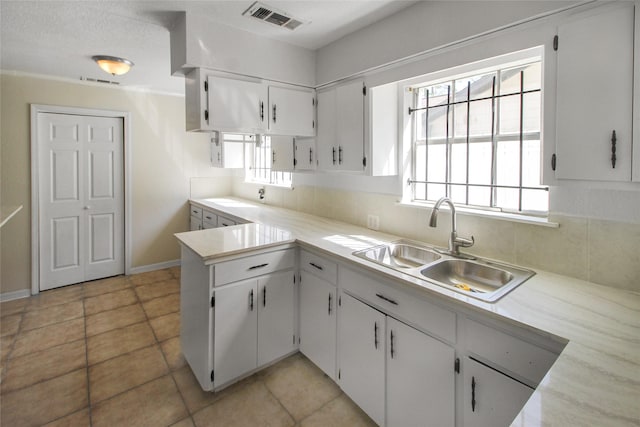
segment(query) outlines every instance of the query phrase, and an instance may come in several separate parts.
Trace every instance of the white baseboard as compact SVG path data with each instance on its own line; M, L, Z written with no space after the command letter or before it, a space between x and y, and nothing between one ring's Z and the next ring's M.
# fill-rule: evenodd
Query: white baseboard
M21 290L3 293L0 294L0 302L10 301L13 300L30 297L31 293L29 289L25 289Z
M129 274L135 274L148 272L163 269L181 265L180 264L180 259L159 263L142 266L135 267L131 267Z

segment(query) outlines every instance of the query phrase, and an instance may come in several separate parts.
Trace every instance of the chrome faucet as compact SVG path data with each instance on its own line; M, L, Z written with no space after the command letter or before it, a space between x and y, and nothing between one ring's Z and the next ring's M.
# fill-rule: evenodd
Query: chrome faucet
M470 239L457 236L457 231L456 212L454 204L448 197L442 197L437 201L432 210L429 222L429 227L436 227L437 223L437 218L440 207L443 203L447 203L450 207L452 218L451 222L452 224L452 230L449 238L448 247L448 253L455 256L459 256L460 254L459 247L470 247L475 243L473 235Z

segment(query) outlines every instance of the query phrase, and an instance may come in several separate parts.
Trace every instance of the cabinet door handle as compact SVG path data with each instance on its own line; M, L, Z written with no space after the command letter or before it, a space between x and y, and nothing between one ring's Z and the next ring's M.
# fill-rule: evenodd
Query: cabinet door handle
M334 147L332 147L332 161L335 166L336 163L336 148Z
M392 304L397 305L399 304L395 301L381 294L377 293L376 295L377 297L382 299Z
M264 102L262 101L260 101L259 107L260 113L260 117L262 123L264 120Z
M338 153L339 151L338 162L340 164L342 164L342 156L343 158L342 154L343 150L341 146L339 146L339 148Z
M273 104L273 113L272 117L273 123L276 123L276 114L277 108L276 104Z
M472 393L471 402L472 408L472 412L475 412L476 401L475 398L475 391L476 383L475 378L476 377L472 376L472 381L471 385Z
M377 349L378 347L378 327L377 322L374 322L374 348Z
M272 150L272 165L275 164L276 158L276 154L275 150Z
M390 331L390 355L393 360L395 354L394 343L394 336L393 331Z
M267 291L266 284L263 288L263 307L266 307L266 293Z
M612 168L615 168L616 162L616 144L617 140L616 135L616 131L614 130L612 131L611 144L611 150L612 154L611 159Z
M253 289L251 289L250 294L250 311L253 311L254 305L254 293Z
M310 148L309 151L309 162L311 165L312 161L312 148Z
M264 263L264 264L255 265L251 267L248 268L248 271L257 269L262 268L268 266L268 263Z
M330 293L328 297L328 315L330 316L332 312L332 294Z
M321 271L323 270L323 267L312 262L309 262L309 266L310 265L315 268Z

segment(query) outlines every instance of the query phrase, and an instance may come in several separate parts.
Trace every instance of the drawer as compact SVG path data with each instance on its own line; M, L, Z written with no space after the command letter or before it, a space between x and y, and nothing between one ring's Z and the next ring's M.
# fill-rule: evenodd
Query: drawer
M202 218L203 222L206 222L212 224L212 226L207 228L213 228L217 227L218 216L214 213L208 210L204 209L202 212Z
M300 251L300 268L317 276L322 279L335 285L337 282L337 265L336 263L325 258L303 250Z
M190 215L196 217L201 220L202 219L203 209L199 207L192 204L190 206Z
M430 334L441 338L453 344L456 340L456 314L422 299L416 297L399 289L393 285L380 282L365 275L340 266L339 273L339 282L343 290L372 304L391 316L415 326Z
M229 226L236 225L236 221L233 220L229 218L225 217L221 215L217 215L217 226L220 227L224 227Z
M215 264L214 269L214 286L218 286L261 275L266 274L280 270L290 269L295 267L295 248L289 248L291 249L279 250L245 257Z
M501 367L507 370L506 374L515 374L531 382L533 386L537 386L557 358L557 355L550 351L508 334L476 322L466 319L464 323L464 330L467 349L481 360L497 368Z

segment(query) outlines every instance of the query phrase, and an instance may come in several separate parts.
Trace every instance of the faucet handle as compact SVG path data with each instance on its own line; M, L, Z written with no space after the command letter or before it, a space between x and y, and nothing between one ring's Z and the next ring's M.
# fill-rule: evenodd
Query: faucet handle
M470 239L462 237L456 237L455 242L459 247L471 247L475 243L475 239L472 235Z

